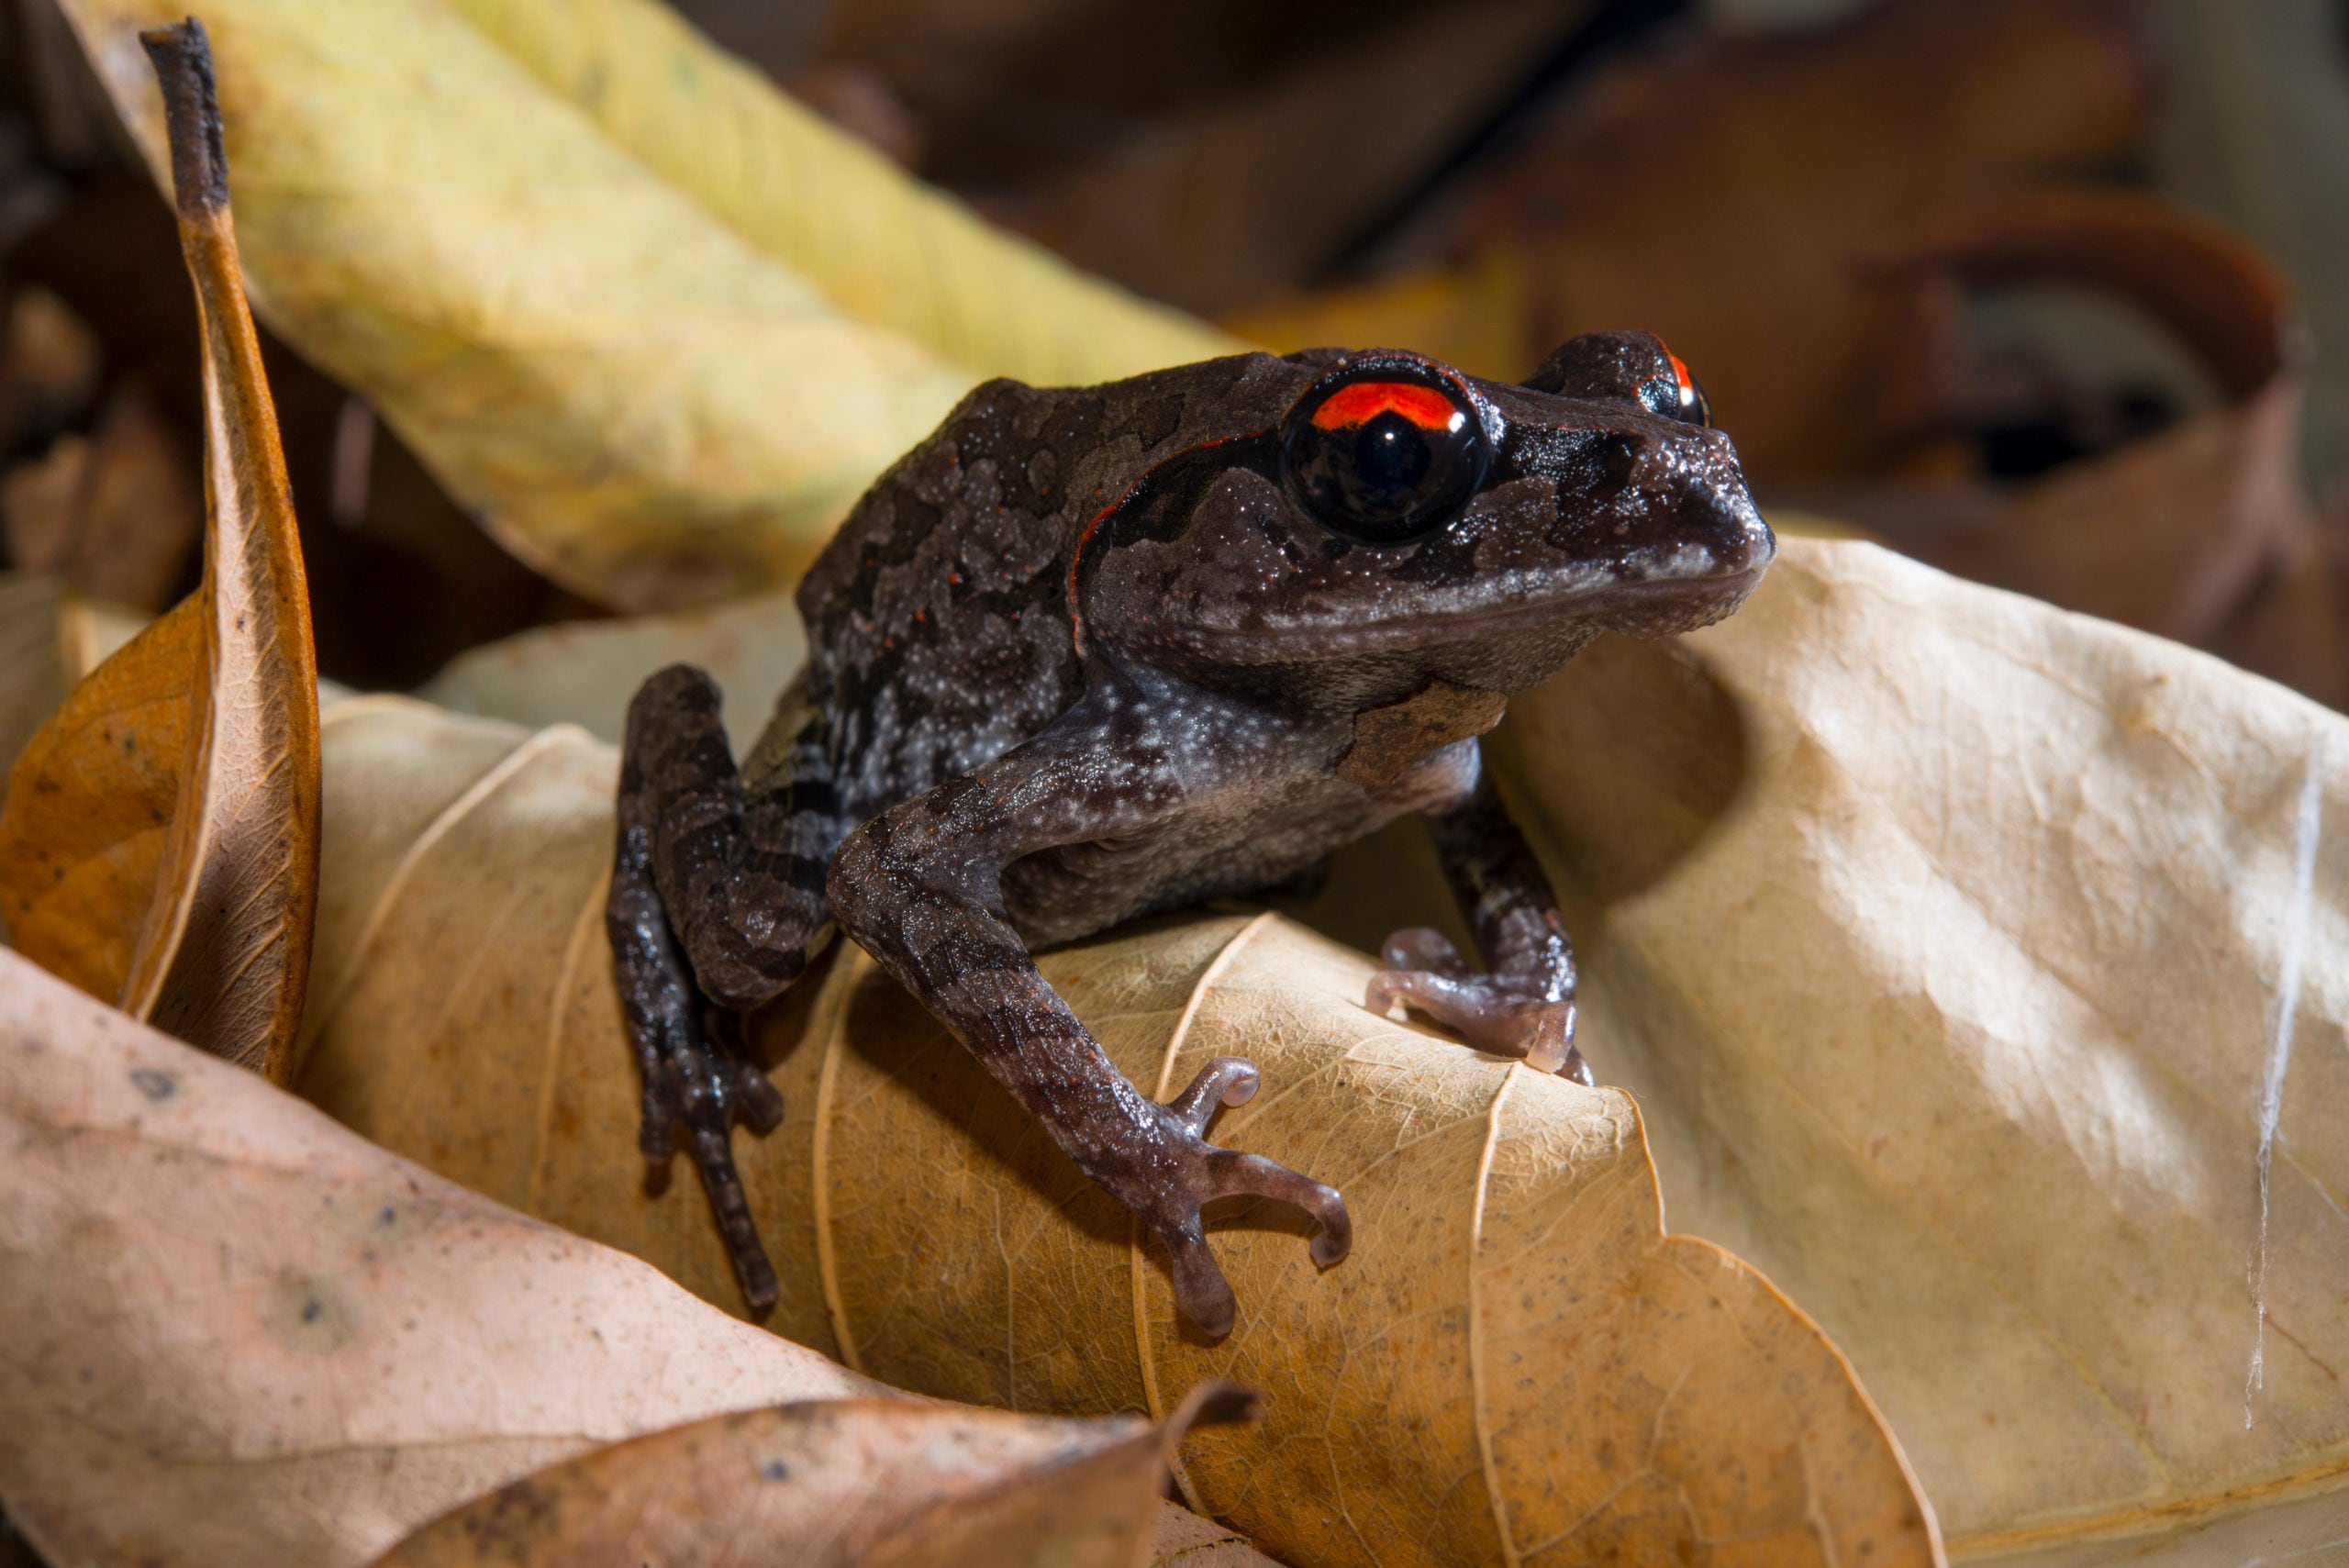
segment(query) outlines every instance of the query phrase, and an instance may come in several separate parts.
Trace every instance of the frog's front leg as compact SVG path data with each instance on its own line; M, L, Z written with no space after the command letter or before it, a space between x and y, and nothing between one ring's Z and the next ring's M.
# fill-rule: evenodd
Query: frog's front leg
M1593 1076L1575 1044L1576 973L1572 950L1550 883L1508 815L1479 758L1475 785L1454 808L1430 816L1431 828L1451 887L1489 968L1487 973L1474 973L1447 939L1431 928L1408 928L1388 936L1381 954L1386 967L1367 986L1366 1006L1385 1017L1397 1001L1417 1007L1453 1029L1476 1047L1589 1084Z
M1177 1307L1209 1335L1230 1330L1235 1300L1204 1236L1199 1208L1214 1198L1245 1193L1292 1202L1323 1226L1310 1251L1318 1264L1335 1264L1350 1248L1351 1221L1339 1193L1267 1159L1210 1145L1201 1136L1218 1104L1243 1104L1257 1089L1257 1069L1239 1058L1214 1058L1171 1105L1148 1099L1126 1080L1040 973L1005 911L1002 869L1028 853L1130 833L1174 811L1183 792L1146 711L1086 700L1050 728L987 765L884 813L851 835L833 862L829 894L843 929L941 1018L1085 1173L1150 1224L1170 1248Z
M643 1082L640 1144L648 1162L663 1166L672 1155L672 1127L680 1120L749 1306L762 1312L778 1298L775 1276L761 1244L731 1154L730 1129L738 1112L758 1130L769 1130L783 1115L780 1096L751 1059L742 1036L745 1014L786 989L824 939L823 855L839 835L819 816L780 798L746 799L718 715L718 694L706 673L681 664L649 678L631 704L623 751L614 871L606 919L627 1027Z

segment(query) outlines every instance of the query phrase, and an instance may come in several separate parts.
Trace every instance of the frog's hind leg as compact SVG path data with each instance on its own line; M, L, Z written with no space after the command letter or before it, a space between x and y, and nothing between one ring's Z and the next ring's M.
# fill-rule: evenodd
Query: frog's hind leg
M1590 1084L1594 1078L1575 1042L1576 973L1573 952L1550 882L1512 821L1470 740L1453 762L1473 783L1457 802L1431 815L1430 825L1454 897L1489 965L1488 973L1475 973L1445 937L1431 928L1411 928L1391 933L1383 947L1384 968L1368 983L1366 1006L1384 1018L1397 1001L1424 1012L1458 1031L1478 1049L1525 1060L1530 1065Z
M606 918L626 1022L642 1077L641 1150L657 1165L671 1158L673 1126L681 1120L749 1306L763 1312L778 1297L775 1275L760 1242L730 1150L730 1128L737 1112L762 1132L780 1121L782 1101L749 1053L742 1026L749 1012L788 988L829 936L829 912L823 887L824 862L839 836L820 802L794 804L785 793L748 803L718 717L718 693L704 673L677 665L649 679L631 704L618 792L616 856Z

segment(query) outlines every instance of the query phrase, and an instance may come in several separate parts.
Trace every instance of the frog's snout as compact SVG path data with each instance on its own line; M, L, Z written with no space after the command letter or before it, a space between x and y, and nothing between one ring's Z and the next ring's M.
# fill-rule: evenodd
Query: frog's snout
M1776 537L1749 495L1741 487L1735 495L1734 504L1717 507L1720 516L1705 532L1709 536L1704 540L1715 559L1716 575L1727 578L1747 578L1757 581L1776 555Z

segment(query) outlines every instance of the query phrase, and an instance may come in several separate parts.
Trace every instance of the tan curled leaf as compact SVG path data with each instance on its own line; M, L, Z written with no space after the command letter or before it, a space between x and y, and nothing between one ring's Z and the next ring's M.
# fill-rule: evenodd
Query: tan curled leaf
M156 65L172 102L172 148L184 253L195 285L203 352L207 517L202 586L83 680L17 760L0 828L0 905L17 949L91 993L193 1043L283 1081L290 1076L308 961L318 832L317 679L302 561L273 412L243 290L218 144L209 133L211 85L200 32L157 46Z
M2349 1535L2349 722L2267 682L2160 639L1946 577L1868 547L1795 542L1741 615L1669 649L1603 640L1559 682L1514 706L1495 764L1528 824L1548 838L1583 962L1586 1046L1599 1075L1640 1095L1674 1220L1754 1259L1835 1335L1900 1436L1960 1556L2152 1530L2323 1493L2334 1538ZM2276 1110L2263 1204L2263 1098Z
M638 1262L529 1220L383 1151L276 1089L95 1003L10 953L0 953L0 1488L12 1519L58 1568L90 1562L352 1564L452 1506L543 1464L596 1445L749 1403L870 1396L875 1386L825 1360L697 1304Z
M616 1445L532 1474L433 1522L381 1559L376 1568L548 1568L590 1561L658 1562L667 1568L744 1568L787 1561L796 1568L1141 1568L1164 1559L1152 1551L1168 1451L1195 1419L1236 1419L1250 1408L1246 1396L1211 1385L1196 1392L1163 1428L1134 1418L1056 1418L892 1401L812 1402L725 1416Z
M782 1281L772 1328L922 1391L1028 1410L1164 1412L1183 1389L1219 1376L1266 1392L1266 1419L1243 1433L1195 1440L1184 1467L1187 1496L1281 1557L1313 1562L1641 1562L1751 1540L1786 1562L1933 1562L1932 1529L1897 1451L1832 1347L1761 1277L1707 1243L1664 1236L1636 1113L1620 1091L1586 1091L1369 1015L1359 1005L1369 962L1281 921L1223 917L1163 927L1050 955L1044 969L1138 1084L1164 1095L1211 1053L1244 1050L1264 1068L1266 1091L1216 1134L1344 1184L1356 1218L1355 1253L1326 1274L1309 1263L1292 1213L1255 1212L1218 1238L1243 1316L1228 1341L1202 1346L1179 1331L1158 1254L915 1002L850 949L766 1020L786 1122L737 1151ZM640 1092L620 1026L602 920L615 757L575 729L522 732L368 698L328 713L329 821L315 1050L301 1091L349 1123L466 1182L640 1254L714 1300L739 1301L696 1183L648 1196L633 1133Z
M509 548L578 592L631 608L677 606L787 583L873 479L985 374L1090 382L1227 350L1230 339L1086 280L926 191L708 47L651 0L219 0L208 6L255 297L275 330L372 404ZM175 16L182 0L67 0L66 10L152 162L162 146L130 35Z

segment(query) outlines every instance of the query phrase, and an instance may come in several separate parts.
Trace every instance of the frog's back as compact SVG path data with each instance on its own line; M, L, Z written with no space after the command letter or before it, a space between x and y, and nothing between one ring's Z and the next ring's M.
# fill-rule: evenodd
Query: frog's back
M1082 696L1085 680L1067 600L1070 559L1085 524L1168 454L1215 436L1234 413L1228 389L1278 361L1251 354L1086 389L1037 389L1002 379L974 388L931 437L902 458L868 490L810 571L796 595L808 635L809 663L775 721L797 735L796 774L806 778L819 756L843 816L858 820L985 763L1042 728ZM785 736L771 733L760 751L779 758Z

